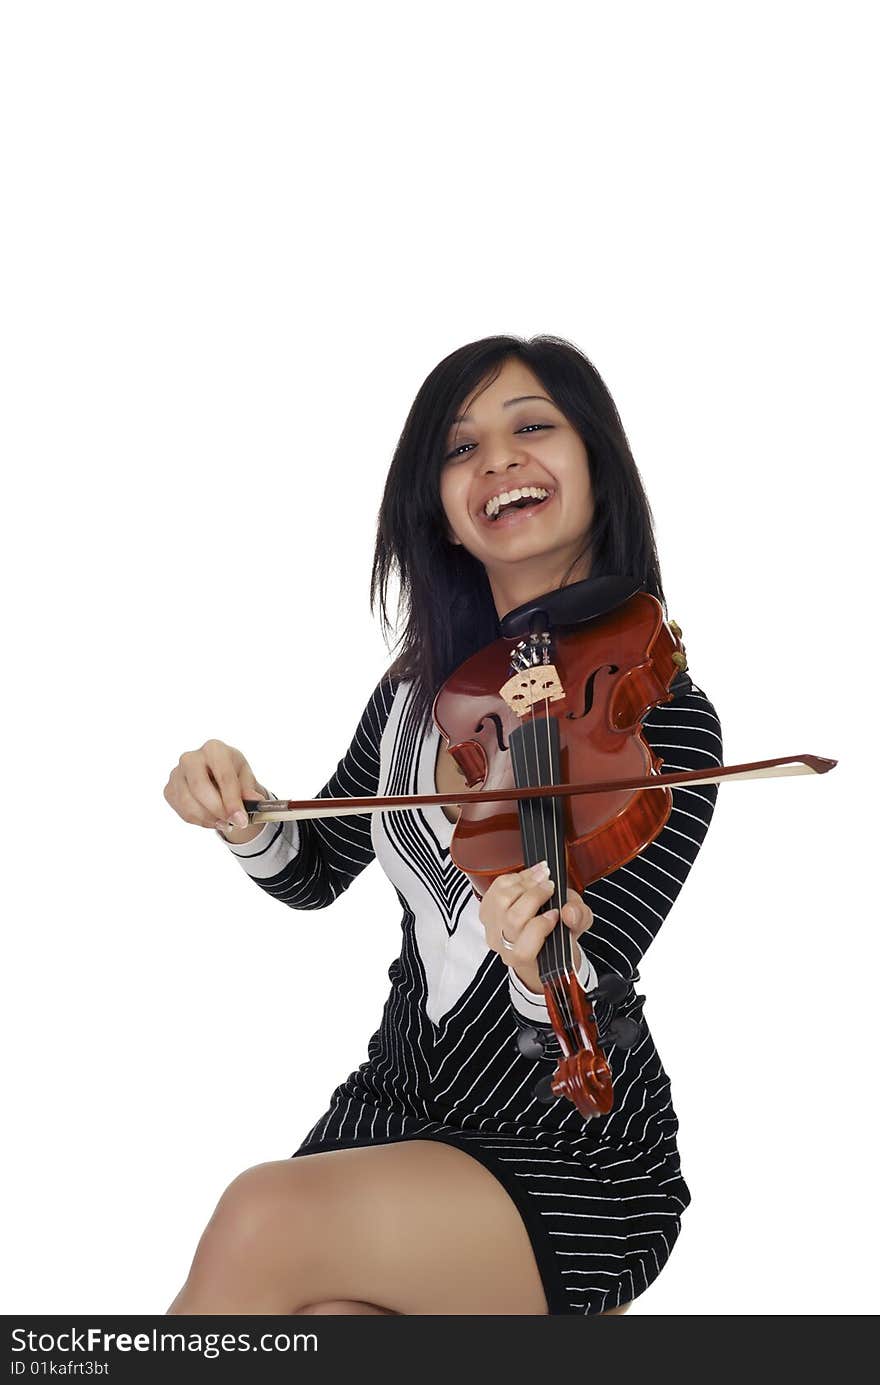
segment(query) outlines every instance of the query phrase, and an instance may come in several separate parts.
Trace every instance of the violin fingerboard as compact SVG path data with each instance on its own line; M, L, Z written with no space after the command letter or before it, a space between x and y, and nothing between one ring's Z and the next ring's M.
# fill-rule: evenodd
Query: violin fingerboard
M561 907L567 900L568 891L563 798L544 797L517 801L525 869L546 858L556 888L541 911ZM514 771L514 782L517 787L533 787L561 783L558 724L555 717L539 717L532 715L510 733L508 739ZM543 978L550 974L558 976L567 970L571 959L571 941L560 917L555 928L545 941L538 958L539 973Z

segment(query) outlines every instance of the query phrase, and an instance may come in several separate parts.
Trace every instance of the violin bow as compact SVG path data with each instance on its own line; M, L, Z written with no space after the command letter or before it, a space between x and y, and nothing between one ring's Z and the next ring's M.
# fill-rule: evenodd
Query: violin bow
M377 796L362 798L323 798L308 800L265 800L243 799L243 805L250 823L344 816L376 812L399 811L418 806L464 805L470 803L492 803L533 798L612 792L630 789L663 789L679 784L702 783L708 784L804 774L825 774L836 766L837 760L810 754L803 754L710 769L661 774L593 783L567 783L500 789L455 791L447 794Z

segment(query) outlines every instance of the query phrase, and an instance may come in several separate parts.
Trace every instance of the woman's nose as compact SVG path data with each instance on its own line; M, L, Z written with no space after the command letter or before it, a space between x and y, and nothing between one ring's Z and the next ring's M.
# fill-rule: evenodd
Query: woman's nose
M483 474L490 475L498 474L502 475L511 470L522 465L520 458L510 458L509 456L507 461L498 461L494 462L489 458L485 465Z

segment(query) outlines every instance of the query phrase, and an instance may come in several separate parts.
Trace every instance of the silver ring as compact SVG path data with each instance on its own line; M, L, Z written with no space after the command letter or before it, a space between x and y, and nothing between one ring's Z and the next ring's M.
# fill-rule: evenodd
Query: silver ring
M501 943L506 949L511 950L514 948L514 944L507 939L504 934L502 928L500 935Z

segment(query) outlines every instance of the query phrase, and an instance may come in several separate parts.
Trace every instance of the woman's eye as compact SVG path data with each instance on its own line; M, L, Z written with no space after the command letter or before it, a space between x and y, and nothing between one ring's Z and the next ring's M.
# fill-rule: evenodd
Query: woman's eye
M551 429L554 425L547 425L534 424L527 425L516 431L521 432L526 432L530 429L538 429L540 430ZM474 447L474 444L464 444L447 454L446 460L454 458L466 448Z

